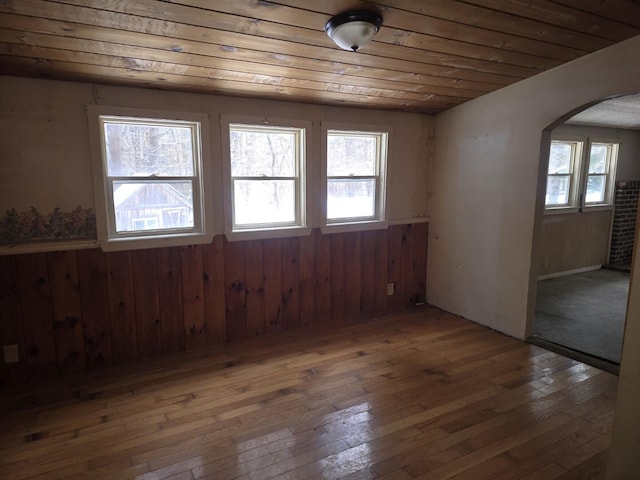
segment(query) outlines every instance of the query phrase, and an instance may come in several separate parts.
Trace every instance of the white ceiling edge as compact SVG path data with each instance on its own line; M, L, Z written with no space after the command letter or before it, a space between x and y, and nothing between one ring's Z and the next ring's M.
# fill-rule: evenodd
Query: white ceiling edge
M572 125L583 125L632 129L640 130L640 94L625 96L603 101L585 110L570 118L566 123Z

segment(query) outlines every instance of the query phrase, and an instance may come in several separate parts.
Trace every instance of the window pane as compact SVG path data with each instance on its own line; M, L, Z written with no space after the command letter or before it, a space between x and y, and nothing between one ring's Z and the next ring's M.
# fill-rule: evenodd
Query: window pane
M128 232L182 228L194 228L193 201L193 190L191 181L169 182L117 182L113 183L113 196L116 224L116 232Z
M366 217L373 217L375 214L375 187L376 183L375 179L358 180L332 179L328 179L327 190L327 218L332 219Z
M572 143L552 142L551 145L548 174L570 174L571 172Z
M194 155L192 131L190 127L178 125L173 126L134 124L110 122L105 122L104 128L107 168L108 176L147 176L151 175L168 176L194 176Z
M234 180L234 202L235 224L240 225L280 223L292 223L296 222L295 201L295 180Z
M599 203L604 201L605 197L606 179L606 175L590 175L587 180L586 203Z
M230 130L230 151L232 176L246 176L255 177L259 176L294 177L296 173L296 146L297 136L296 132L270 131L266 129L262 131L235 129L231 125Z
M546 205L566 205L569 203L570 175L564 176L552 176L548 177L547 182L546 199L545 201Z
M376 174L377 152L377 136L373 135L365 136L360 135L338 134L329 134L327 137L327 176L347 176L351 175L360 176L371 176Z
M589 170L588 174L602 174L606 173L606 165L608 149L608 145L602 144L592 144L590 153Z

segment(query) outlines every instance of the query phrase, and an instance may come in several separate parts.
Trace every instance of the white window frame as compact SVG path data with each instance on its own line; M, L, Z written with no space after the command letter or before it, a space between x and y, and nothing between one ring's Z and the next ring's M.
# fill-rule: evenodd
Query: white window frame
M545 205L545 214L570 213L612 209L614 204L615 188L615 182L617 163L621 141L617 139L582 137L575 137L553 136L551 142L573 143L580 147L575 150L572 160L572 168L569 201L566 205ZM591 148L593 144L606 144L609 148L606 169L606 174L589 174L589 168ZM606 176L604 201L599 202L586 202L586 191L588 179L591 175ZM550 174L545 175L545 183L548 179Z
M225 222L225 235L229 241L290 237L308 235L312 232L308 224L308 187L307 160L310 155L310 150L312 123L296 120L261 117L231 116L224 115L221 118L221 127L223 167L223 181L225 204L224 212ZM296 177L233 177L231 166L230 137L233 128L250 131L281 131L289 133L295 133L298 143L296 150ZM234 184L236 180L264 180L266 179L294 179L295 183L295 220L291 222L267 222L260 224L239 224L235 222Z
M329 233L388 228L388 223L385 216L387 173L387 160L389 153L389 140L392 135L392 128L387 125L363 125L328 123L322 125L322 172L321 201L322 231ZM376 137L377 145L377 158L374 175L358 176L328 176L328 137L333 134L372 136ZM331 177L345 181L367 179L374 178L376 183L375 192L375 210L374 215L365 217L341 218L333 219L328 218L327 205L327 197L328 181Z
M111 107L88 105L87 110L91 147L92 167L98 242L103 250L107 251L210 243L213 238L213 208L211 196L211 176L209 156L209 123L207 114L161 111L131 108ZM194 173L192 177L148 176L137 176L117 177L108 175L104 134L104 123L113 120L145 124L189 126L192 130L194 142ZM115 222L115 210L112 185L114 181L129 181L133 183L165 183L174 180L184 181L187 177L191 179L193 187L194 226L189 228L149 230L145 231L117 232Z
M617 161L621 142L619 140L596 138L589 138L587 147L584 157L583 178L581 188L582 193L581 195L582 199L581 205L584 210L609 209L613 207L615 194L615 181L617 165ZM602 174L589 174L589 166L592 146L595 145L607 145L606 173ZM603 201L597 202L587 202L586 197L586 192L588 180L590 176L605 176L605 192Z
M568 213L577 212L580 206L579 191L580 184L582 160L584 152L585 139L578 137L557 137L553 136L551 140L550 147L555 143L560 143L571 144L572 148L570 172L569 174L549 174L547 164L547 173L545 176L545 213ZM567 204L546 204L546 188L550 176L566 176L570 176L569 196ZM548 157L550 158L550 149Z

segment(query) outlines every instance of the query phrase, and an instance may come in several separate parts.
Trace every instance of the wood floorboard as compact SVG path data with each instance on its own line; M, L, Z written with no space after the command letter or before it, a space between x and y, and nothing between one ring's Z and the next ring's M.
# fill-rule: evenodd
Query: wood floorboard
M181 354L128 367L116 367L23 387L11 387L0 392L0 477L15 479L163 479L167 480L366 479L548 479L603 478L613 419L617 377L596 368L503 335L426 305L414 310L343 327L317 326L228 343L203 351Z

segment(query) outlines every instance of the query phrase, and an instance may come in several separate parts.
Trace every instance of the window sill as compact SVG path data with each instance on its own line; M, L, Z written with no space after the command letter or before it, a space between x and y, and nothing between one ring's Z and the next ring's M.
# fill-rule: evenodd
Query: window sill
M571 206L569 207L545 207L544 214L545 215L568 214L573 213L577 213L581 210L577 207Z
M144 249L151 248L156 248L205 244L211 243L213 239L213 234L206 233L204 234L182 234L158 236L153 236L117 239L105 240L99 242L101 249L106 252L115 251Z
M352 232L387 229L390 222L375 220L373 221L350 222L346 223L333 223L321 227L321 231L323 234Z
M610 204L595 204L591 205L586 205L583 207L583 211L585 212L606 211L610 211L614 210L614 205Z
M312 230L310 227L283 227L281 228L268 228L254 229L238 230L225 233L227 240L231 242L235 241L256 240L306 236L310 235Z

